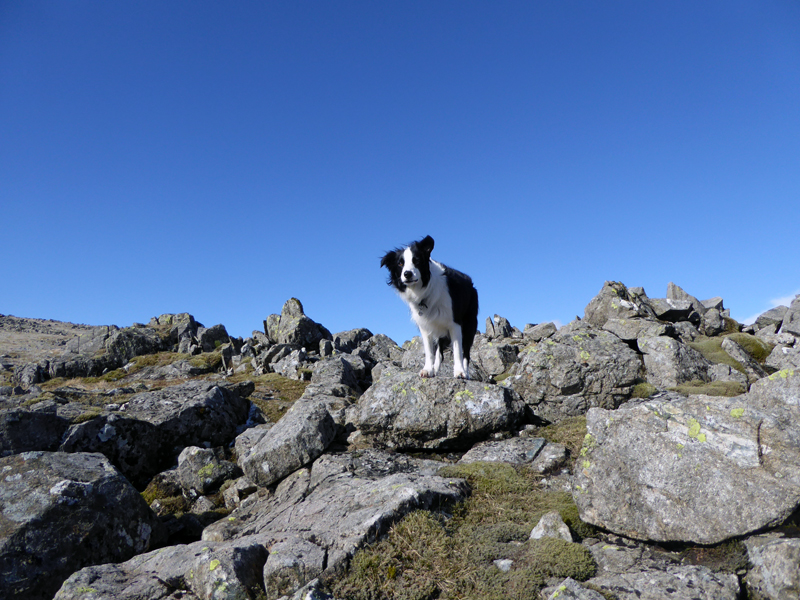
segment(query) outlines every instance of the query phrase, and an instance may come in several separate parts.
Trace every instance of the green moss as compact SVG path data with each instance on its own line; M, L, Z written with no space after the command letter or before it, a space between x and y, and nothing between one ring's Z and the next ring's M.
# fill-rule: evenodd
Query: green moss
M729 397L737 396L745 393L746 391L744 384L738 382L726 381L704 382L696 380L694 381L685 383L670 389L685 395L703 395Z
M639 382L634 386L632 394L632 398L639 398L641 399L648 398L656 392L657 388L653 385L647 382Z
M725 364L745 374L744 366L734 359L722 349L722 345L723 337L706 337L702 336L693 342L688 343L689 346L699 352L708 360L713 363L720 364Z
M216 352L204 353L194 356L188 360L190 364L195 367L212 371L219 369L222 363L222 357L221 352L215 351Z
M753 335L741 332L737 332L729 335L727 337L738 343L748 354L761 364L764 364L767 358L775 347L773 344L768 343Z
M561 444L567 447L571 456L577 456L584 441L586 434L586 416L576 416L570 417L556 423L548 425L537 430L535 434L551 442Z

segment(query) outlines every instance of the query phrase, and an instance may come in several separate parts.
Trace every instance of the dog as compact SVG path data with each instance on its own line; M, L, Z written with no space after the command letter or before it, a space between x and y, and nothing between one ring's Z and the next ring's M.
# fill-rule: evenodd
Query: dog
M386 267L390 273L388 283L408 305L413 320L419 328L425 352L425 364L419 375L426 378L438 374L442 358L442 347L449 339L453 352L455 378L469 379L470 351L477 331L478 319L478 293L468 275L446 266L430 258L434 245L434 239L427 235L424 239L386 253L381 260L381 267Z

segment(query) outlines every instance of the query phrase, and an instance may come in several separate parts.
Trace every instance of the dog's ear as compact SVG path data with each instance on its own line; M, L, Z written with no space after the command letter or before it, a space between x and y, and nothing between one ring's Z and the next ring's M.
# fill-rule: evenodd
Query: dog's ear
M422 239L418 244L424 252L426 252L429 256L432 251L434 247L434 239L429 235Z
M391 271L391 266L396 263L397 259L397 251L389 251L381 260L380 267L388 267Z

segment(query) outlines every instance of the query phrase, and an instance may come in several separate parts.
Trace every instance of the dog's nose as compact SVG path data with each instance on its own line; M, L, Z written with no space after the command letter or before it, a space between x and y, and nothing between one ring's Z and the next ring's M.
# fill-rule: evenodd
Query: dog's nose
M405 279L412 279L413 277L413 272L411 271L405 271L403 274Z

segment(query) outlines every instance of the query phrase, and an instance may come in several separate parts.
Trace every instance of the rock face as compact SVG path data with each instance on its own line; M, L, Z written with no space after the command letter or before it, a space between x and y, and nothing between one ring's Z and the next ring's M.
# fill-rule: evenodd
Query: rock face
M320 341L324 339L331 340L332 336L328 330L305 315L302 304L299 300L292 298L285 303L280 315L270 315L265 323L267 336L274 343L308 347L318 347Z
M500 429L513 427L525 414L525 406L520 397L510 390L492 384L441 377L422 379L412 372L401 371L394 375L383 377L366 392L348 415L348 422L373 444L391 449L436 449L464 447Z
M523 349L520 354L520 360L512 375L504 380L501 385L519 393L537 416L550 421L558 421L565 417L583 414L591 407L615 408L629 398L642 370L642 362L639 356L625 343L609 332L578 324L573 327L566 327L550 337Z
M28 452L0 459L0 586L6 598L50 599L68 575L87 564L122 561L147 550L159 536L161 524L142 498L124 477L101 454Z
M582 519L628 537L659 541L687 541L711 544L780 524L794 512L800 501L800 477L794 467L800 459L800 431L786 425L800 419L800 377L788 374L764 379L748 395L732 398L693 397L669 402L652 401L611 411L592 409L587 416L587 434L574 479L574 495Z

